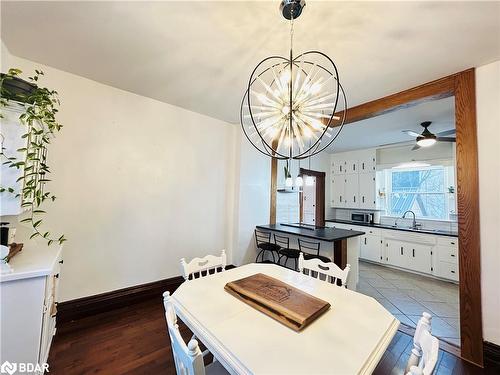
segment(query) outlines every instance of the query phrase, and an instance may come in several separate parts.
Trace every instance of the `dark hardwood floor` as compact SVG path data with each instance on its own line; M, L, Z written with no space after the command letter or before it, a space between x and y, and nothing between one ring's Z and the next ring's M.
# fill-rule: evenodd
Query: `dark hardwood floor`
M165 324L163 307L161 298L150 300L78 320L64 323L59 326L50 351L49 366L49 375L98 374L112 375L117 374L176 374ZM412 337L399 331L393 340L374 373L379 375L402 374L412 346ZM436 370L435 375L454 374L500 374L500 368L480 369L446 352L441 351ZM181 332L187 341L191 335L188 328L181 324Z

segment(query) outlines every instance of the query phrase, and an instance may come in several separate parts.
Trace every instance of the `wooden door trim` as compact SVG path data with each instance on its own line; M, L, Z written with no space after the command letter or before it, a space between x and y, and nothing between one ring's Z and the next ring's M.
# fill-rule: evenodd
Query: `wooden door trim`
M457 73L369 102L348 109L346 123L347 124L377 116L431 101L453 96L455 100L456 125L457 191L459 253L460 304L461 358L483 367L483 345L480 270L480 235L479 212L479 190L475 82L475 69L469 69L464 71ZM272 208L271 217L276 215L276 207ZM273 174L271 180L277 179L277 174ZM275 189L270 195L276 195Z

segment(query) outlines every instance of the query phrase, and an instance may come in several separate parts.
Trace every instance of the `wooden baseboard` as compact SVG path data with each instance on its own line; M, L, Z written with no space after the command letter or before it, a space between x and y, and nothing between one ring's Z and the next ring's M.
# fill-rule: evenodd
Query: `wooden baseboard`
M496 344L486 341L484 341L483 349L484 355L484 359L485 365L492 364L498 366L500 366L500 346Z
M163 292L168 291L173 292L181 285L184 280L181 276L174 277L153 282L130 287L95 295L58 303L57 308L57 322L60 323L84 318L90 316L126 306L157 297L161 301ZM225 269L231 269L236 266L228 265Z

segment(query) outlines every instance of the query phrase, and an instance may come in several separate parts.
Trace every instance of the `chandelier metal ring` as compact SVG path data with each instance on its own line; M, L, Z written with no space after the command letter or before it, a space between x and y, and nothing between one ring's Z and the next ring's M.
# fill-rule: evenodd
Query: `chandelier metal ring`
M322 151L332 144L342 130L345 119L347 104L345 93L338 76L338 71L333 61L324 53L317 51L309 51L290 59L279 56L271 56L262 60L253 70L240 106L240 122L246 137L257 150L267 156L279 159L303 159L314 155ZM314 54L324 59L332 66L328 69L322 64L305 59ZM344 106L341 117L337 117L338 113L337 108L341 94ZM330 134L332 122L337 119L342 120L335 126L338 130L335 135ZM321 94L323 86L331 80L333 85L332 90ZM260 105L255 105L252 96L260 97L261 101ZM279 132L279 136L270 136L269 128L274 132ZM326 134L330 139L326 144L322 140ZM288 147L283 147L286 132ZM260 83L260 92L252 87ZM248 134L246 126L253 130L253 134ZM329 98L335 98L329 103L324 103ZM305 146L305 141L309 141L309 147ZM286 75L284 83L282 74ZM272 61L268 67L264 65ZM266 74L268 79L265 83ZM249 113L244 115L245 110ZM255 109L261 111L256 113Z

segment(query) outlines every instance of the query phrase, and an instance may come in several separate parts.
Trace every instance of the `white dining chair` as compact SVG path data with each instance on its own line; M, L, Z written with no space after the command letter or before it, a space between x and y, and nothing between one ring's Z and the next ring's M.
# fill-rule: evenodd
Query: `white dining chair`
M212 255L208 255L202 258L197 257L197 258L192 259L189 263L183 258L180 260L183 278L187 281L195 278L196 274L198 274L198 278L203 277L203 273L206 272L205 276L210 274L210 271L213 271L212 274L218 272L218 269L225 270L226 265L226 254L224 249L219 257Z
M180 333L177 322L177 318L171 297L168 291L163 294L164 300L165 313L168 331L171 343L172 352L175 364L177 375L225 375L229 374L219 362L215 361L205 367L204 363L204 353L208 353L208 351L202 353L199 347L197 340L193 339L186 345Z
M405 374L408 375L429 375L433 374L436 363L437 363L439 351L439 340L431 334L431 321L432 317L429 313L424 312L417 325L413 341L414 345L408 361Z
M342 286L346 286L347 278L350 270L350 266L348 263L343 270L333 262L324 262L320 259L316 258L308 259L309 260L304 259L302 251L299 256L299 272L307 275L314 278L328 282L336 284L339 279Z

